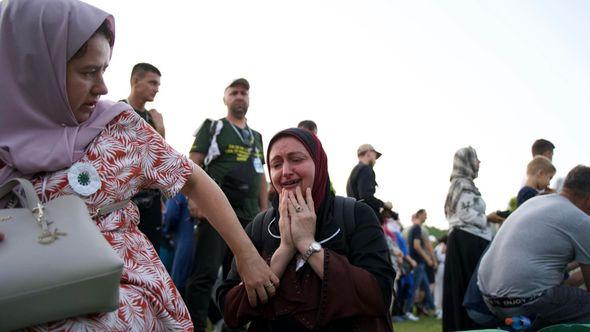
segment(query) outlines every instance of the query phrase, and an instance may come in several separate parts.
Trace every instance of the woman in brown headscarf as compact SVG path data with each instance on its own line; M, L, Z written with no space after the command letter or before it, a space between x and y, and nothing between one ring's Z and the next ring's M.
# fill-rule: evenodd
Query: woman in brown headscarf
M239 326L250 322L249 331L391 331L392 327L388 313L395 273L388 259L388 249L379 221L370 207L363 203L335 196L330 190L326 155L317 137L308 131L300 129L287 129L274 136L269 143L267 158L272 185L279 194L273 205L279 208L259 214L246 230L263 257L270 261L271 269L281 280L275 297L266 305L254 308L248 304L238 273L233 269L217 294L226 322L229 326Z

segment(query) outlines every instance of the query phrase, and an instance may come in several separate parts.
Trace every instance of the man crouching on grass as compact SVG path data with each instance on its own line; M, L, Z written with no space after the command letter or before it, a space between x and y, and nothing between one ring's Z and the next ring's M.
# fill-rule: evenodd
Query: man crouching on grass
M533 329L561 323L590 323L590 293L569 283L564 276L569 263L575 262L579 263L586 288L590 288L590 167L579 165L570 171L567 176L561 193L534 197L509 216L500 229L481 261L478 273L479 286L485 301L492 313L502 320L510 316L524 315L534 320Z

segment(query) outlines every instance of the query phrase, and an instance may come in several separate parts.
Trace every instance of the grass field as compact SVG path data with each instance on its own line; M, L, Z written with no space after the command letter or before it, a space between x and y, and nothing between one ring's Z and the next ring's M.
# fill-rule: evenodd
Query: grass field
M430 318L422 316L420 316L420 320L416 322L406 321L398 323L393 323L394 331L397 332L440 332L442 329L442 320L434 318Z

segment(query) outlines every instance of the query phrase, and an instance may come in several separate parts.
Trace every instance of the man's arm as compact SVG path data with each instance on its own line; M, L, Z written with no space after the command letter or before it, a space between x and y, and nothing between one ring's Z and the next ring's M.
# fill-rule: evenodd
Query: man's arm
M417 266L417 262L412 258L411 257L410 255L406 255L405 257L404 255L404 259L411 265L412 269L416 267Z
M436 268L438 263L432 245L428 236L423 236L423 240L425 244L427 251L427 252L430 257L433 264L432 263L432 267Z
M204 162L205 154L200 152L190 152L189 157L193 162L202 168L203 168Z
M268 206L268 191L266 178L264 173L262 173L260 179L261 183L260 184L259 203L260 211L264 211L267 210Z
M427 264L427 265L432 266L433 262L431 259L430 255L428 255L426 251L423 250L420 241L421 243L420 239L416 238L414 238L413 241L413 247L424 260Z
M584 281L587 291L590 291L590 265L580 264L580 266L582 273Z
M370 206L379 208L384 206L383 202L374 196L375 192L375 174L369 166L361 168L357 177L357 191L360 199L362 200Z
M487 217L486 216L488 222L493 223L500 224L504 222L505 218L504 218L500 216L495 212L488 214Z
M566 267L566 271L568 271L568 272L575 269L579 267L581 265L578 262L574 261L569 263L568 263Z
M152 120L154 125L154 129L164 138L165 138L165 129L163 121L163 117L161 113L160 113L155 109L151 109L148 111Z

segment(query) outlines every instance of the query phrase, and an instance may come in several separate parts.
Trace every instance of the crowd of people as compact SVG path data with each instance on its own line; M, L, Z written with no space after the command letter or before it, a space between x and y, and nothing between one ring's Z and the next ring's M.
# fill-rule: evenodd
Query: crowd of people
M548 186L556 171L552 163L554 144L541 138L532 145L533 157L526 169L527 177L516 197L516 210L489 212L475 182L481 165L474 147L463 147L454 154L448 196L442 202L450 230L438 239L428 233L428 212L421 208L410 217L411 224L404 228L392 203L375 197L377 182L373 167L381 155L370 143L357 148L358 165L351 165L345 197L336 195L328 173L328 159L318 135L318 126L309 119L273 135L265 151L261 134L247 122L250 82L242 77L231 81L222 93L227 114L219 119L205 119L197 130L188 158L167 145L162 113L145 107L158 94L162 72L150 63L139 63L131 69L129 97L116 102L99 100L108 90L102 78L111 58L115 39L114 19L110 14L77 0L20 0L0 2L0 119L0 184L17 177L30 179L43 203L64 195L78 195L93 210L130 200L110 213L93 217L97 226L124 263L118 310L68 318L29 327L29 331L62 330L207 330L210 324L223 324L228 331L392 331L393 322L419 320L421 314L441 319L444 332L502 325L506 317L527 316L536 328L564 322L590 322L590 281L590 168L581 165L573 168L556 189ZM98 173L98 183L90 183L71 176L72 169ZM16 193L0 201L0 209L20 205ZM0 244L18 239L0 232ZM477 309L468 298L479 302Z

